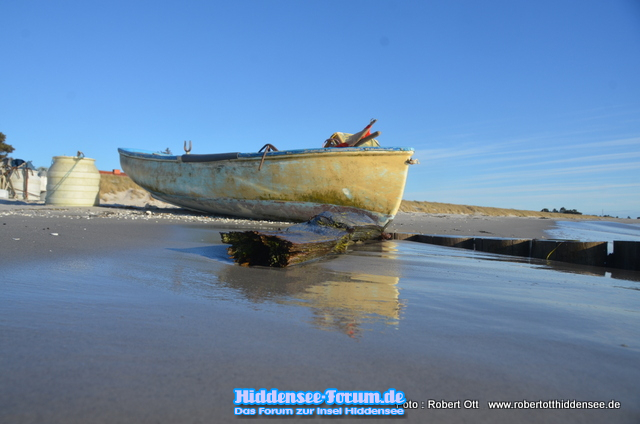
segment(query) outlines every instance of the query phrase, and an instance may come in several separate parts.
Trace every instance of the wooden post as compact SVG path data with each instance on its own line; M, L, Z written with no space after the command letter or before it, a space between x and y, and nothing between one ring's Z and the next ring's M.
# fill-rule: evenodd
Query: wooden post
M613 267L629 270L640 270L640 242L634 241L616 241L613 242L614 246L613 251Z
M418 235L415 237L415 241L443 246L460 248L473 249L474 247L474 239L467 237L449 236L427 235Z
M528 257L530 253L530 239L518 239L496 238L475 238L475 248L477 251L523 257Z

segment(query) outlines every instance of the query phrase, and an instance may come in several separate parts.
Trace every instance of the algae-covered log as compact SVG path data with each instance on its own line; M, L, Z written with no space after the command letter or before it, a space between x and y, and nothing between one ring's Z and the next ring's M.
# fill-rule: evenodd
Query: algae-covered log
M349 244L358 241L380 238L383 233L383 228L377 225L373 219L366 215L352 212L323 212L307 222L295 225L283 231L269 231L265 232L251 231L221 233L223 242L231 245L228 249L229 254L239 264L248 266L257 265L275 267L284 267L320 257L332 253L344 253Z

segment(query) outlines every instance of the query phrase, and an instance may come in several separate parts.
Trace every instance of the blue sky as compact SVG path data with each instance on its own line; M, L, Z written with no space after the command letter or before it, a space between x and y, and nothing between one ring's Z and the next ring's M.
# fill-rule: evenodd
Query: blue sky
M335 131L357 132L375 117L382 146L413 147L421 164L411 167L404 199L537 210L565 207L587 213L638 217L640 213L640 0L441 1L377 0L100 1L4 0L0 4L0 130L16 149L12 156L32 161L36 166L49 166L54 155L74 155L78 150L95 159L100 170L119 168L118 146L181 153L184 140L193 140L193 153L256 151L267 142L281 149L317 147Z

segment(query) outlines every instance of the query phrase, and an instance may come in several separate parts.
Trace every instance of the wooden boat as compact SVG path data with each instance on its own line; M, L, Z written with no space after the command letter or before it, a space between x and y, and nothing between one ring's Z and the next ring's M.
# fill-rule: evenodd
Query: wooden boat
M411 160L414 150L410 148L346 147L342 148L323 148L249 153L195 154L175 155L123 148L118 149L122 168L133 181L161 200L196 211L253 219L305 221L324 211L357 211L370 216L383 228L393 219L400 205Z

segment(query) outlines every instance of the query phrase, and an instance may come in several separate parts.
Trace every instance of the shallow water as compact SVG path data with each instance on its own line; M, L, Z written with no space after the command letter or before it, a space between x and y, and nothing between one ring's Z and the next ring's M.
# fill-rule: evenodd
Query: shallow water
M38 266L2 266L2 363L5 384L0 387L0 422L111 422L121 420L141 422L202 422L237 421L233 415L233 389L239 387L291 390L386 390L392 386L414 401L479 399L480 410L408 410L409 420L520 422L637 422L640 417L640 367L640 286L638 273L626 273L624 278L601 278L597 270L409 242L392 241L360 245L349 253L286 269L238 267L228 259L217 230L172 225L165 236L166 243L144 249L116 251L100 255L69 256L57 261L38 260ZM562 399L621 401L621 410L561 410L489 411L487 400L535 400Z
M631 241L640 241L640 224L630 224L607 221L557 221L554 229L546 231L550 238L559 239L599 242L608 242L607 249L609 254L613 253L614 247L612 242L616 240Z
M610 242L616 240L640 241L640 223L636 224L632 224L604 221L556 221L556 228L546 231L553 238L586 241L606 241Z

